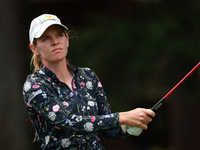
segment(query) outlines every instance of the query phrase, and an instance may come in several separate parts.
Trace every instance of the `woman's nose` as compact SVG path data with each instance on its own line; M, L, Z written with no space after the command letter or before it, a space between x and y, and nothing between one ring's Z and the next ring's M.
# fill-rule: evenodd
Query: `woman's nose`
M59 43L57 39L56 38L55 36L53 39L52 37L52 45L57 45Z

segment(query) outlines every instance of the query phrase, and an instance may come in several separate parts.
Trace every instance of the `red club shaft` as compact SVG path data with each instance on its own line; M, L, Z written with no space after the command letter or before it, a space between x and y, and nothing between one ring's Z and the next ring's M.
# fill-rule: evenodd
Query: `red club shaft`
M200 65L200 61L185 77L177 84L161 99L151 108L153 111L157 110L163 103L175 90L176 88L177 90L177 87L187 79L193 72L197 70L197 69Z
M200 61L186 76L176 85L163 97L166 99L174 92L176 88L188 78L200 65Z

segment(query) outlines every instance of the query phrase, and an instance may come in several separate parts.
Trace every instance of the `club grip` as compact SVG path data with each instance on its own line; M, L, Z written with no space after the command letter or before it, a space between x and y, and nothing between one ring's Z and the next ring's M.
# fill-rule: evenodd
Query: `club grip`
M166 99L164 97L160 99L151 109L151 110L155 111L154 112L160 108L165 101Z

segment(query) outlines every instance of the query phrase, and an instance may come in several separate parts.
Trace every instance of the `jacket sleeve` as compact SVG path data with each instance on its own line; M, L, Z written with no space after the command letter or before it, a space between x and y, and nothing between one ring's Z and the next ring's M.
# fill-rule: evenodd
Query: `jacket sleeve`
M101 113L98 115L94 116L90 116L76 115L73 111L75 105L69 101L66 100L71 98L69 97L65 97L66 101L60 100L64 97L55 94L48 88L52 85L49 85L38 77L30 76L29 76L26 81L24 85L23 92L24 100L26 104L26 107L28 107L36 111L38 115L39 121L43 120L44 121L39 123L38 128L42 128L45 130L44 126L46 126L49 124L53 125L56 129L61 129L67 131L67 133L72 134L85 134L98 132L104 130L114 129L118 129L119 127L119 114L117 113ZM106 112L109 111L109 108L105 109L106 108L102 107Z
M108 104L107 98L102 85L100 81L99 80L99 79L96 74L92 71L93 77L93 82L95 85L94 84L95 89L95 93L97 100L98 107L98 111L99 115L105 115L112 114L109 103ZM120 126L119 125L119 113L115 113L118 114L115 116L117 121L118 127L117 129L111 129L102 131L102 135L107 139L113 140L117 140L125 138L126 136L123 132ZM108 127L109 125L109 123L105 123L107 124Z

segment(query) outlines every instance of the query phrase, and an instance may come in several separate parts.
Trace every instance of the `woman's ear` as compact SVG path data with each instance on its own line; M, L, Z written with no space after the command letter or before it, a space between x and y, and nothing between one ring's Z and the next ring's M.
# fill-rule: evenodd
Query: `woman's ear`
M31 50L34 54L39 55L39 54L35 45L34 44L30 44L29 46Z

